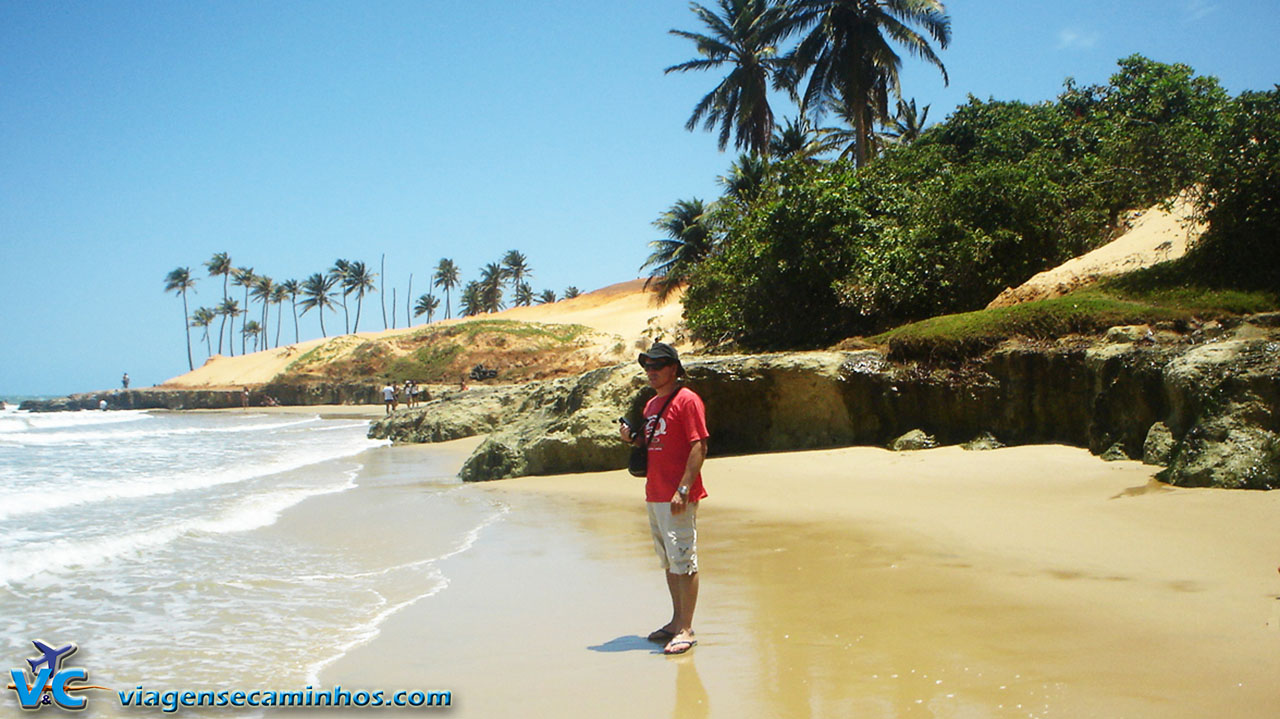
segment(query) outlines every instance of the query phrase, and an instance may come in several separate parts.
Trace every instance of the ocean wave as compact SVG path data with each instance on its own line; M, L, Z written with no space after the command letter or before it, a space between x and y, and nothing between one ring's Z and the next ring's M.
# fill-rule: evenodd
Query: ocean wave
M61 574L70 569L96 566L106 561L143 553L170 543L184 536L195 533L224 534L248 531L273 524L285 510L309 498L348 490L356 486L355 479L361 466L343 472L342 483L308 488L283 489L247 498L211 517L195 517L141 531L84 540L61 540L43 541L22 551L9 551L6 562L0 566L0 586L29 579L42 573Z
M11 433L106 425L112 425L153 419L153 415L143 410L126 410L109 412L91 411L35 413L24 411L6 411L0 413L0 436Z
M253 497L225 511L216 517L192 523L192 530L220 534L248 531L274 524L285 510L309 498L346 491L356 486L355 478L364 465L359 465L343 473L346 480L342 484L329 487L287 489Z
M131 480L119 481L86 480L69 487L55 488L44 485L9 491L0 510L0 520L52 511L83 504L166 495L243 482L316 464L352 456L369 449L390 444L385 440L371 440L360 436L344 443L329 443L319 446L309 446L267 462L254 462L203 473L197 473L176 477L149 476Z
M324 421L317 415L304 419L287 422L269 422L221 427L186 427L117 431L113 430L97 431L64 431L46 432L44 427L29 430L0 433L0 443L22 446L53 446L100 443L119 443L142 439L157 439L173 437L218 434L235 434L259 432L268 432L311 425Z

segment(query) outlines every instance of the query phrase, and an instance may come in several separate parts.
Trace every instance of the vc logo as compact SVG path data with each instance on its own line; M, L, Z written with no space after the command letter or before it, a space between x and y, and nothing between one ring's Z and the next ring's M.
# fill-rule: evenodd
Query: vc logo
M86 698L73 696L72 692L93 688L98 690L104 687L69 686L70 682L87 680L87 672L81 668L62 668L63 661L79 649L74 643L55 649L45 642L36 639L33 644L43 655L27 660L33 680L28 681L26 670L20 668L10 669L12 681L7 688L14 690L23 709L32 710L53 704L65 710L82 710L86 704Z

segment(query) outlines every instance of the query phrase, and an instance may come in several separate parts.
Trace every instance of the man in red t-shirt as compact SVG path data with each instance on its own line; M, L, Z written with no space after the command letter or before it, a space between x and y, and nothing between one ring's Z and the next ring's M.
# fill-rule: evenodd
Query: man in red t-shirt
M702 400L695 392L677 383L684 371L675 348L663 343L655 343L648 351L639 355L639 362L645 369L649 383L658 394L646 404L644 429L635 435L624 425L621 430L622 439L641 447L647 442L648 452L646 500L655 547L665 573L673 609L672 620L649 635L649 640L665 643L664 654L683 654L696 645L692 622L698 591L698 572L696 552L696 515L699 501L707 495L702 484L700 470L706 455L708 434Z

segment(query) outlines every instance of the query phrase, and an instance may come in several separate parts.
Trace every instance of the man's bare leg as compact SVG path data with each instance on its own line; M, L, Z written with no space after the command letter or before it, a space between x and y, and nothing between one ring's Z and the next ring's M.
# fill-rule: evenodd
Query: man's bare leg
M671 619L663 628L673 635L679 631L680 619L680 603L679 576L670 572L665 572L673 609Z
M693 617L696 606L699 585L698 572L685 575L668 574L668 581L672 591L674 616L672 629L675 635L667 645L665 651L669 653L681 653L694 643L694 633L692 627ZM677 645L689 645L682 647Z

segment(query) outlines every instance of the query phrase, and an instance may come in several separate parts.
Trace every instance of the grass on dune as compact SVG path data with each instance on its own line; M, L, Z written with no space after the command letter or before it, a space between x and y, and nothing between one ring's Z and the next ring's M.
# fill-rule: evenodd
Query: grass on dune
M893 329L870 338L872 342L888 346L892 357L900 359L913 358L956 359L975 356L1012 337L1050 339L1073 334L1100 334L1111 326L1167 322L1182 327L1191 322L1280 309L1280 298L1275 293L1189 286L1169 286L1122 279L1097 284L1059 298L1030 302L1008 307L939 316Z

